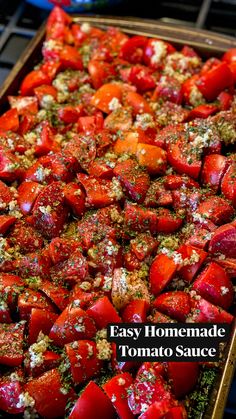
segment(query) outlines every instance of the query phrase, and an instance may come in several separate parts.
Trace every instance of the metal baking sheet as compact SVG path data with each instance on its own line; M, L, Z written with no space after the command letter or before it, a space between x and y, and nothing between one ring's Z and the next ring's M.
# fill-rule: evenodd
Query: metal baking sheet
M115 26L127 33L132 35L142 35L159 38L172 42L175 46L180 47L185 44L192 46L200 53L202 57L217 56L221 56L228 48L236 48L236 39L232 37L194 28L179 26L175 26L154 20L144 19L140 20L132 17L116 17L81 15L75 15L73 20L79 23L87 22L93 25L104 29L110 26ZM236 327L233 323L231 339L227 346L224 354L225 358L223 365L219 370L218 376L212 392L207 411L202 414L204 419L223 419L225 406L236 365ZM7 106L7 96L13 94L17 94L22 79L33 67L41 58L41 49L45 34L45 25L43 25L29 44L25 51L15 65L8 77L0 88L0 111L3 112Z

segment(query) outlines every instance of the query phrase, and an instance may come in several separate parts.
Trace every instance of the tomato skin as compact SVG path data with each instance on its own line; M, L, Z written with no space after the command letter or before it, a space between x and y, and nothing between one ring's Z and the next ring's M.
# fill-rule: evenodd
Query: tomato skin
M120 193L117 194L113 192L113 184L111 180L103 179L99 179L95 177L89 176L82 173L78 173L77 177L79 181L83 186L86 192L86 203L92 208L102 208L119 201L122 197L122 194Z
M231 162L229 162L229 166L226 171L221 181L221 191L225 197L231 201L234 207L236 207L236 181L235 177L236 165L236 161L234 160Z
M132 107L132 111L134 115L146 113L152 114L153 112L148 102L139 94L135 92L130 91L125 95L124 102L125 105Z
M166 75L168 76L161 77L157 84L157 86L153 94L152 99L154 101L161 99L165 101L169 101L175 103L179 105L182 103L183 99L183 91L181 83L178 81L173 77Z
M117 177L121 183L121 184L127 191L128 196L135 201L139 203L143 202L150 183L150 179L147 173L146 173L139 168L134 160L129 159L116 165L114 169L114 173Z
M24 335L25 323L13 323L9 324L0 324L0 345L1 349L0 360L0 364L5 365L12 367L16 367L21 365L23 360L23 343Z
M77 49L73 47L65 44L59 54L59 58L61 63L62 69L65 69L70 68L76 70L82 70L83 68L83 63L80 54Z
M19 122L18 111L14 108L7 111L2 115L0 117L0 130L3 131L11 131L15 132L18 130L19 126Z
M120 323L121 319L114 307L111 303L107 296L105 296L99 299L89 307L86 311L89 316L94 320L96 325L99 329L106 328L109 323Z
M117 413L121 419L130 419L134 418L134 416L130 409L128 405L127 394L127 390L132 383L133 379L131 375L127 372L120 374L113 377L103 385L103 389L111 401ZM115 401L114 399L113 395L115 396Z
M8 230L16 221L16 217L8 215L0 215L0 233L1 235L5 234Z
M73 212L76 216L80 217L84 214L85 210L85 194L82 188L77 183L73 182L66 184L64 191L65 198L65 202L70 206Z
M233 208L225 199L215 196L216 197L212 197L208 198L204 201L198 206L197 211L200 214L205 214L204 216L215 224L220 225L224 223L230 222L234 214L234 210Z
M130 241L130 247L131 249L139 260L142 261L148 256L150 256L156 249L159 243L156 239L154 239L151 235L147 233L148 234L142 233L144 234L137 235L136 238Z
M66 307L64 311L60 314L53 326L49 334L49 338L53 340L54 343L60 347L62 347L66 344L71 342L75 340L87 338L88 339L93 338L96 332L96 328L93 320L87 315L85 311L78 307L76 307L74 302ZM79 319L83 319L81 324L84 326L84 331L80 331L79 327L76 328Z
M190 260L192 256L195 255L197 256L197 261L193 262L186 266L180 267L179 272L182 278L189 283L192 282L193 279L201 267L205 260L207 256L207 252L201 249L195 248L189 245L183 244L178 249L178 253L180 253L184 261L185 259Z
M179 140L174 144L170 144L168 148L167 155L167 159L170 164L177 172L178 173L187 175L194 179L198 178L200 173L202 162L193 158L192 162L188 162L187 158L183 154L182 149L183 151L183 144L181 140Z
M115 419L115 412L109 399L96 383L92 381L90 381L76 402L69 416L69 419L76 419L80 416L80 419L94 419L95 416L98 419Z
M32 308L39 308L37 309L47 310L54 313L56 312L56 310L53 304L41 293L40 292L29 289L27 289L19 296L18 301L18 308L21 320L29 320Z
M194 119L199 118L205 119L214 114L218 111L218 106L217 106L210 104L201 104L203 105L199 105L190 111L187 118L185 119L188 121L190 121Z
M39 290L43 292L59 309L59 310L63 311L66 307L68 303L69 298L69 294L67 289L61 286L57 285L55 285L49 281L45 280L44 280L42 284L40 285Z
M203 184L209 186L213 191L217 192L219 189L223 175L224 175L227 165L227 158L224 156L217 154L211 154L207 156L205 156L203 165L202 169L201 178Z
M127 229L131 229L135 231L141 232L150 231L153 235L153 233L157 232L158 215L156 211L151 210L141 207L137 205L126 202L125 207L124 220L125 218L125 225Z
M167 159L165 150L157 146L147 144L139 143L137 145L137 149L136 154L139 165L145 167L149 174L154 175L160 174L164 173L167 167Z
M88 71L91 77L93 86L95 89L99 89L103 84L104 82L108 82L111 79L116 76L116 71L113 65L109 63L102 61L100 61L93 59L89 61L88 66Z
M221 91L228 87L232 87L234 83L233 75L229 67L226 62L222 62L203 74L196 83L198 88L207 100L212 101L216 98Z
M158 296L154 302L154 307L164 313L180 322L184 322L186 318L190 312L191 308L190 302L190 298L188 293L181 291L170 291L162 294Z
M0 380L0 407L1 411L8 413L18 415L16 414L23 413L24 409L24 407L16 407L19 402L20 395L22 392L22 386L19 380L16 380L12 381L10 377L2 377Z
M97 354L96 343L90 340L79 340L65 345L65 351L70 363L70 368L74 384L78 385L99 374L103 366L103 361L97 358Z
M100 110L108 114L111 112L110 106L109 105L112 100L115 99L120 103L122 96L122 91L120 86L115 84L109 83L105 84L103 84L96 92L92 97L91 102L91 104Z
M64 204L63 187L61 182L53 182L44 188L41 193L37 197L33 209L32 217L35 224L36 229L40 230L43 236L51 239L59 235L67 218L68 214L68 210ZM45 207L45 213L40 210ZM55 206L55 202L57 203Z
M48 250L50 258L54 266L55 265L69 259L72 253L77 250L81 250L82 246L80 241L76 239L71 239L56 237L58 238L51 239L53 240L49 243Z
M148 90L152 90L155 88L156 84L155 78L152 75L152 71L147 67L139 65L138 65L131 67L131 71L129 72L129 76L128 78L131 83L137 87L138 91L143 92Z
M30 213L37 197L42 190L43 186L36 182L30 181L26 181L28 182L22 182L19 187L18 190L18 194L17 201L22 213L26 215Z
M167 374L169 381L170 379L171 384L175 397L182 398L192 390L195 386L197 382L199 375L199 364L196 362L167 362Z
M53 419L64 415L67 401L71 393L64 395L60 390L62 386L61 379L60 375L57 369L53 369L46 372L42 375L29 381L24 387L24 391L29 393L29 394L35 401L35 408L38 414L42 416L46 419Z
M173 259L164 254L160 254L155 257L155 258L152 263L150 270L149 276L151 285L151 291L155 296L157 295L169 284L177 270L177 265L173 260Z
M199 276L195 280L193 284L193 289L204 298L213 304L220 306L227 310L232 305L233 299L233 287L231 282L229 278L224 269L215 262L211 262ZM228 290L227 293L222 295L222 288L226 288Z
M224 53L224 54L222 58L223 61L227 63L230 67L232 72L233 72L235 79L236 70L235 72L236 52L236 48L232 48L228 50Z
M162 365L159 369L159 363L154 363L152 364L147 362L142 365L138 371L136 378L134 382L130 388L128 402L129 402L129 406L134 415L141 414L143 411L143 405L147 405L149 406L156 402L165 401L171 405L174 401L170 392L161 374L162 370ZM146 380L147 375L152 379ZM155 364L157 364L157 369L155 365Z
M75 251L70 254L69 258L58 263L52 267L50 272L52 280L56 283L60 282L66 284L70 286L74 286L78 282L84 281L88 273L88 263L81 251L82 250L79 246Z
M48 121L44 121L38 126L40 134L35 147L35 155L38 156L42 156L47 154L51 151L55 152L60 150L60 148L54 139L54 131L49 122Z
M35 88L46 84L46 85L50 85L51 81L50 77L44 72L40 69L38 70L34 70L27 74L23 80L20 87L20 92L22 96L29 96L33 94Z
M120 56L120 58L134 64L142 62L144 53L144 50L147 44L148 40L146 37L137 35L138 36L133 36L127 40L121 48L119 56Z
M192 309L191 313L188 317L188 321L195 323L226 323L231 324L234 318L231 314L227 312L220 307L214 305L201 297L200 299L192 301Z
M226 224L217 228L214 232L209 244L209 250L210 254L221 253L227 257L234 258L236 258L236 251L234 243L235 243L236 237L236 227L232 224Z
M29 322L29 332L28 341L29 345L31 345L36 342L40 331L42 331L44 335L48 335L54 323L58 317L58 314L52 312L47 309L37 308L32 308L30 315Z
M149 306L146 300L145 300L137 299L139 300L134 300L129 303L124 309L122 313L122 318L123 322L128 323L143 323L146 321L148 308Z
M142 413L139 417L141 419L156 419L167 418L168 413L172 410L171 408L172 404L169 401L165 400L160 400L162 401L157 401L151 404L146 411Z
M228 93L224 91L218 95L217 99L219 102L219 106L221 110L225 111L229 109L232 103L233 97L233 95Z

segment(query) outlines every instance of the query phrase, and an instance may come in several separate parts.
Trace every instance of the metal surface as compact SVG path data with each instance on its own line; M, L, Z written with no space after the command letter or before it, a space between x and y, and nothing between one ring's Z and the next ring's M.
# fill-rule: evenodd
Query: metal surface
M216 55L221 55L227 48L236 47L236 39L226 36L193 28L176 26L145 19L139 20L132 18L109 17L97 16L82 16L75 16L74 20L78 22L89 22L93 25L103 28L113 25L130 34L140 34L155 37L159 37L169 41L178 46L185 44L195 47L203 56ZM209 402L209 408L203 417L206 419L219 419L223 418L226 401L236 364L236 329L234 325L231 339L226 350L226 360L214 388L212 396ZM33 66L35 62L40 60L41 56L40 53L42 44L45 34L45 27L43 26L37 33L35 37L30 43L26 50L18 61L0 89L0 111L3 111L7 102L7 95L16 93L23 78Z

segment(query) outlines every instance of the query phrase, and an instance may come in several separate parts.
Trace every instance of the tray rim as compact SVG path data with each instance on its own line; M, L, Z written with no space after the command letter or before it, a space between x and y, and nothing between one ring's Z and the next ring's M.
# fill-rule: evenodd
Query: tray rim
M71 15L74 21L79 23L88 22L97 27L106 28L110 26L116 26L128 34L141 35L164 39L178 45L187 44L201 50L206 53L215 53L218 55L223 53L229 48L236 47L236 39L232 37L214 32L178 25L173 25L150 19L140 19L133 17L107 16L97 15L75 14ZM226 359L222 368L222 373L218 378L210 398L208 408L203 414L204 419L223 419L226 402L236 366L236 321L234 321L232 328L232 335L226 349ZM44 22L19 58L0 88L0 111L7 101L7 96L12 93L11 89L13 85L20 84L21 78L19 74L29 71L32 67L34 55L40 52L45 35L45 30L46 26ZM175 37L171 36L171 32L175 32ZM31 68L26 68L28 63ZM189 39L185 37L191 35ZM201 40L196 40L198 36Z

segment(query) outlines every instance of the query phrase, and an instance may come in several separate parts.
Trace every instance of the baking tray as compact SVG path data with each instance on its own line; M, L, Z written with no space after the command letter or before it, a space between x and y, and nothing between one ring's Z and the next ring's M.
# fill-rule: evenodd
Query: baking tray
M185 44L193 47L199 52L201 56L206 58L210 56L220 57L228 48L236 48L236 40L235 38L199 29L167 24L156 20L144 19L140 20L130 17L120 17L93 15L74 15L73 18L77 23L87 22L94 26L105 29L109 26L116 26L128 34L135 35L141 35L159 38L170 42L179 47ZM224 352L225 361L220 370L212 391L207 410L203 415L203 419L222 419L224 414L224 410L236 365L236 327L235 322L232 328L231 338ZM22 79L33 67L41 58L41 49L45 36L45 23L39 30L15 65L11 72L0 88L0 112L6 111L8 102L6 96L17 93Z

